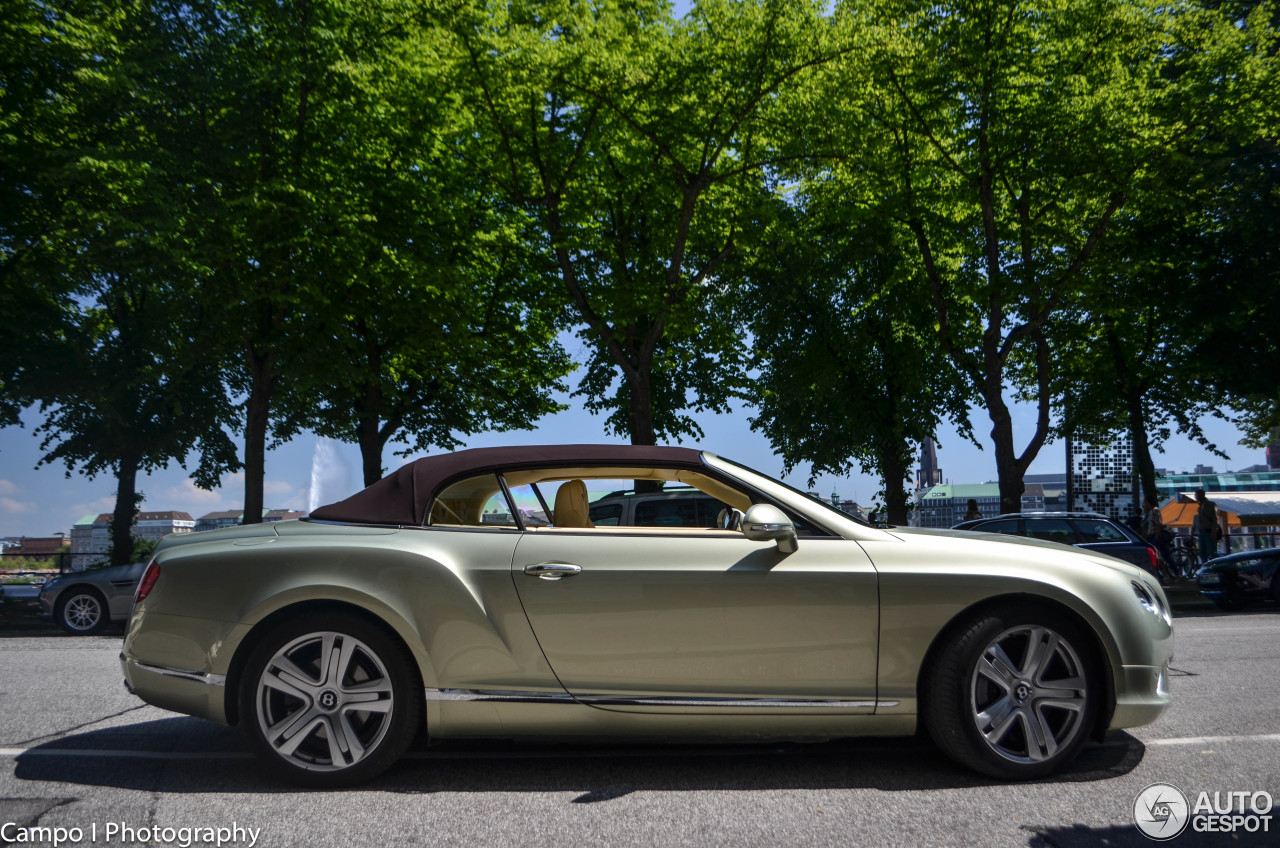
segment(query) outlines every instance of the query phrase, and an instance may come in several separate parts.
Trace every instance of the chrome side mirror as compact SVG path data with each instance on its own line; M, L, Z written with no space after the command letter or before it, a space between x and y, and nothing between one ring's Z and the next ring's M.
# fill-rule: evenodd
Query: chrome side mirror
M798 550L798 542L794 524L780 509L770 504L754 504L747 511L742 520L742 532L747 539L753 541L776 541L779 551L784 554L791 554Z

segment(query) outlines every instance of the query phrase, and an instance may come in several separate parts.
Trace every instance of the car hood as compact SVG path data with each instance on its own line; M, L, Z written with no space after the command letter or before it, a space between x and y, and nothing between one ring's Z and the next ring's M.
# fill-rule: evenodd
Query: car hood
M904 527L895 527L887 532L906 541L928 538L937 540L948 539L959 545L999 545L1002 552L1008 552L1011 547L1029 547L1058 553L1121 573L1132 578L1143 577L1150 578L1150 573L1127 562L1111 556L1096 554L1082 548L1041 540L1003 534L958 530Z
M1264 563L1269 560L1280 561L1280 549L1265 549L1261 550L1242 551L1213 559L1205 563L1203 568L1211 571L1226 570L1232 570Z

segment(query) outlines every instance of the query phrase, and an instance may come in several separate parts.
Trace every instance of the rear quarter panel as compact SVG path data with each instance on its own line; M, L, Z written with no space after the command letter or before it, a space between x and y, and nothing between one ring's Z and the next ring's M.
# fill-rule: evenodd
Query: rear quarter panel
M524 617L509 573L516 533L486 530L365 528L291 522L280 525L278 535L212 540L207 544L185 544L157 552L162 575L149 597L135 607L126 636L125 654L141 662L204 673L226 675L237 652L249 649L246 638L271 615L305 604L332 602L352 605L377 617L398 634L415 657L425 686L443 688L558 688Z

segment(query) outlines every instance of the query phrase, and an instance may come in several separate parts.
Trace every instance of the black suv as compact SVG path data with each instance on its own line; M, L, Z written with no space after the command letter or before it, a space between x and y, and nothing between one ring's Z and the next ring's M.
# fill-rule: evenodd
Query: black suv
M1161 557L1157 549L1130 528L1096 513L1080 512L1047 512L1043 513L1006 514L963 522L955 525L952 529L1012 535L1045 540L1074 546L1123 559L1158 576Z
M680 487L651 492L621 491L611 492L589 504L588 516L595 526L676 527L716 527L718 516L727 507L724 503L697 489Z

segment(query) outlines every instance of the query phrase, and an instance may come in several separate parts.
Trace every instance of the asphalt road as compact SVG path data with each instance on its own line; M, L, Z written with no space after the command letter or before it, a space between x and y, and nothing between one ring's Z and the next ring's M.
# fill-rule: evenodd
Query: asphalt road
M237 731L144 706L123 689L117 661L119 635L77 639L37 624L0 630L0 823L52 829L28 844L55 845L47 836L68 836L63 845L216 844L217 832L185 834L181 828L228 828L226 846L317 846L453 844L579 846L584 845L1149 846L1132 822L1135 798L1150 783L1172 783L1195 803L1200 793L1265 792L1280 800L1280 609L1238 614L1194 613L1178 618L1173 707L1153 726L1112 733L1104 744L1090 746L1072 770L1051 780L1016 785L987 780L952 765L920 739L709 747L535 747L512 744L419 745L405 761L371 784L342 792L297 792L263 777ZM1280 845L1279 807L1263 833L1182 833L1171 846Z

